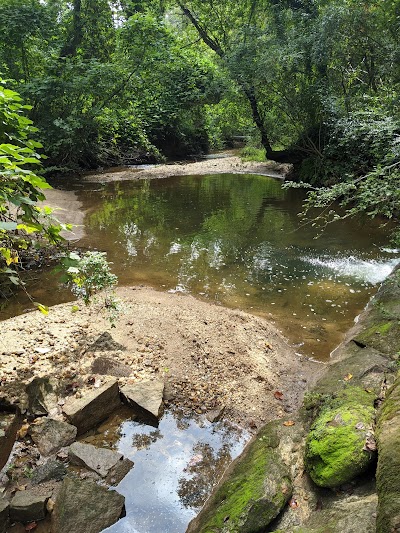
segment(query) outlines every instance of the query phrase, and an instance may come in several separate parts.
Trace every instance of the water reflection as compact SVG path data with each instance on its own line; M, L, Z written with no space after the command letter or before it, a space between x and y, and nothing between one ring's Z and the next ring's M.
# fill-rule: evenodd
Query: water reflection
M87 236L80 241L81 246L106 250L122 285L145 284L173 292L187 292L226 305L239 308L274 319L287 337L305 353L326 359L363 308L379 282L383 280L398 261L399 251L387 248L387 229L381 229L376 221L361 219L348 219L329 226L321 238L315 239L318 231L310 225L300 226L298 214L302 204L302 193L298 190L282 190L280 181L265 177L246 175L212 175L199 177L193 176L148 181L114 182L103 186L87 183L77 189L78 199L86 213L85 221ZM46 304L59 303L66 295L53 290L56 282L42 279L38 291L33 290L34 298Z
M274 318L292 342L302 346L301 351L322 358L326 358L367 302L376 285L386 277L398 260L398 255L387 249L386 235L376 222L362 219L346 220L328 227L321 239L315 239L318 231L310 225L300 227L298 215L301 209L302 195L298 190L284 191L279 181L261 176L218 175L201 177L192 176L132 183L116 183L107 185L86 220L89 227L90 243L108 250L116 263L115 268L123 284L148 283L173 292L189 292L214 301ZM84 193L81 202L88 204L88 197Z
M142 425L129 419L125 420L119 428L120 437L113 446L135 462L134 467L116 489L126 497L126 517L105 531L115 533L131 532L148 533L177 533L184 532L189 522L197 513L231 461L239 455L249 438L247 432L226 422L211 423L206 420L192 420L167 411L161 420L157 432L151 427Z

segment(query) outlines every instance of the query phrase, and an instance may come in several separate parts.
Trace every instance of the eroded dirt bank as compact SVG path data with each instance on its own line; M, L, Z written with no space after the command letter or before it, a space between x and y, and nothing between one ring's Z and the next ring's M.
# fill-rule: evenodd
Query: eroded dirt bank
M0 373L1 381L0 396L17 396L22 405L24 401L23 386L35 376L56 376L62 383L66 396L81 396L89 389L105 380L105 373L116 374L112 363L104 363L104 358L118 365L117 374L121 383L158 378L166 382L166 403L203 414L224 407L226 417L252 430L299 407L305 390L322 366L297 355L274 326L263 319L238 311L199 301L190 296L164 293L147 288L118 288L123 310L114 330L95 305L87 308L82 304L77 312L71 303L54 306L47 317L35 311L2 322ZM96 375L100 366L104 375Z

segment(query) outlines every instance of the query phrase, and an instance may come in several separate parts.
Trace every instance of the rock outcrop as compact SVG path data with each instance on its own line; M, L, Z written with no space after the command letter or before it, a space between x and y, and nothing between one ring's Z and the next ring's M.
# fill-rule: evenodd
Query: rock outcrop
M266 425L248 445L240 457L234 461L196 519L191 522L186 533L229 532L253 533L264 531L270 522L277 516L292 494L292 487L290 469L283 459L279 451L280 437L278 425L274 422Z

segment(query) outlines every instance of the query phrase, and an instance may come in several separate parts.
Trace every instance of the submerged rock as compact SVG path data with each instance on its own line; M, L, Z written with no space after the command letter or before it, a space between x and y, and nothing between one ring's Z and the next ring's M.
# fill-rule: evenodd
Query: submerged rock
M30 434L33 441L37 445L39 450L42 455L47 456L54 454L62 448L73 443L77 434L77 428L74 426L65 422L48 418L44 418L37 423L30 426Z
M74 478L65 477L57 497L52 516L52 531L59 533L99 533L119 520L124 514L124 507L125 497L113 490L109 490L105 487L100 486L91 481L84 481Z
M147 381L125 386L121 388L121 392L123 399L138 415L157 422L162 413L164 387L164 383L160 381Z
M117 408L121 405L119 394L118 383L116 380L111 380L103 385L103 386L93 390L84 397L79 399L75 399L65 403L63 410L68 419L78 430L78 434L82 434L99 424L105 419Z
M119 453L108 449L96 447L90 444L75 442L69 449L68 453L70 462L75 465L84 467L95 472L105 479L110 483L115 484L121 481L134 465L134 463Z
M355 477L366 471L373 461L375 455L365 447L367 440L372 434L372 428L374 423L375 411L373 405L374 396L358 387L350 387L338 394L338 396L331 404L324 408L311 427L306 443L306 455L305 460L307 469L312 479L318 486L331 488L339 486L350 481Z
M400 376L398 376L394 384L388 393L384 401L378 414L377 427L376 433L378 448L378 463L376 476L377 482L378 502L377 533L389 533L400 530L400 414Z
M229 468L220 483L196 518L189 525L187 533L226 532L257 533L265 530L268 525L279 513L291 496L292 488L289 469L283 461L278 451L279 439L275 423L270 423L251 441L242 454Z
M31 489L17 492L11 501L10 506L10 517L12 521L26 523L44 519L46 514L46 505L47 501L51 495L50 493L44 494L37 490Z

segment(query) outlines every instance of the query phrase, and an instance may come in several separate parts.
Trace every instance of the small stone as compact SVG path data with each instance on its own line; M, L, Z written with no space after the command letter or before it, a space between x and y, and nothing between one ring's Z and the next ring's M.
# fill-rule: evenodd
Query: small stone
M93 361L92 365L91 370L94 374L107 375L118 377L128 377L132 374L132 369L128 366L108 358L102 357L98 357Z
M67 472L66 467L62 462L54 459L49 459L45 464L38 467L34 472L32 478L32 483L37 484L42 483L46 481L55 480L59 481L63 479Z
M224 411L224 407L221 408L217 409L215 409L210 411L205 415L207 420L212 423L214 423L218 421L222 418Z
M36 416L47 415L52 409L57 407L57 400L58 402L57 394L58 384L57 379L45 377L36 377L27 385L26 390L28 397L28 408L31 414Z

